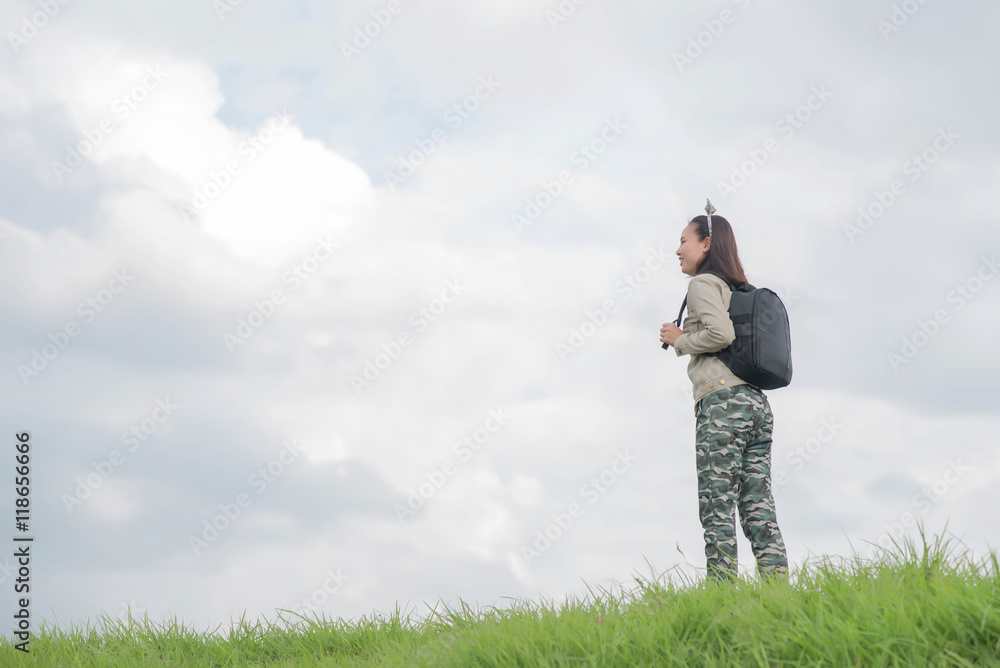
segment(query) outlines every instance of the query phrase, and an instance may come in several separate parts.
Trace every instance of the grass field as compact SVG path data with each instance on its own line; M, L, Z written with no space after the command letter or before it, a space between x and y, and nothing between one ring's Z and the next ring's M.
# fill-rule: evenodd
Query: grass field
M397 611L352 621L292 618L274 623L241 621L226 632L197 632L179 622L121 621L105 616L96 628L42 629L32 639L27 656L0 639L0 666L587 666L1000 666L1000 569L995 551L976 564L965 554L956 556L948 539L928 542L921 532L921 545L909 539L875 560L824 560L793 569L790 583L743 580L729 587L702 580L677 586L664 577L650 582L637 577L635 585L616 593L604 589L560 604L519 601L507 608L473 609L461 602L460 609L436 611L418 623Z

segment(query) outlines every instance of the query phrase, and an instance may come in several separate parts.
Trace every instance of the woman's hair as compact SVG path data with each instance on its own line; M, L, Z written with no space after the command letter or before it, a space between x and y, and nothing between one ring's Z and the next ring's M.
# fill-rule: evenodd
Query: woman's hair
M712 215L712 232L710 248L700 260L696 268L695 275L706 273L710 273L727 278L733 283L737 285L747 282L738 254L737 245L730 223L724 217L717 215ZM704 240L708 235L708 218L704 215L699 215L689 220L689 225L693 225L698 237L699 242Z

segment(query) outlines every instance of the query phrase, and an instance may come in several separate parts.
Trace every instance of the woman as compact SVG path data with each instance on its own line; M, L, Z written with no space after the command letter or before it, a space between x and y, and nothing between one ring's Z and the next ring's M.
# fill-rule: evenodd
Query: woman
M660 341L673 346L677 355L692 355L687 370L694 387L696 426L696 454L699 496L699 513L704 532L709 577L733 582L737 575L737 547L735 533L734 506L738 505L741 526L752 547L760 575L787 578L787 556L776 518L770 478L770 461L773 420L768 400L761 390L734 375L716 356L706 354L726 348L735 338L734 326L728 315L732 291L722 276L736 286L746 282L731 226L725 218L711 215L715 211L710 202L706 207L707 216L697 216L684 228L677 253L682 273L694 277L688 284L687 311L682 330L671 322L662 325Z

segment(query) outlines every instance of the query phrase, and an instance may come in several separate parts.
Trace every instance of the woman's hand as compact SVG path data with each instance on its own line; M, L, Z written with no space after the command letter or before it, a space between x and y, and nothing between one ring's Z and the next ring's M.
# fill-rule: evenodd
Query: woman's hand
M660 332L660 341L669 345L673 345L676 340L683 332L679 327L672 322L662 324Z

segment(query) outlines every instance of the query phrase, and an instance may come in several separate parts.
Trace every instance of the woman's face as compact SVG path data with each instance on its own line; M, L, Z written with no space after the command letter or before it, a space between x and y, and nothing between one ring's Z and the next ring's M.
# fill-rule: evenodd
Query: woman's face
M681 272L694 277L698 263L708 250L710 246L710 237L706 237L703 241L698 241L695 224L689 224L683 231L681 237L681 243L676 252L680 261Z

